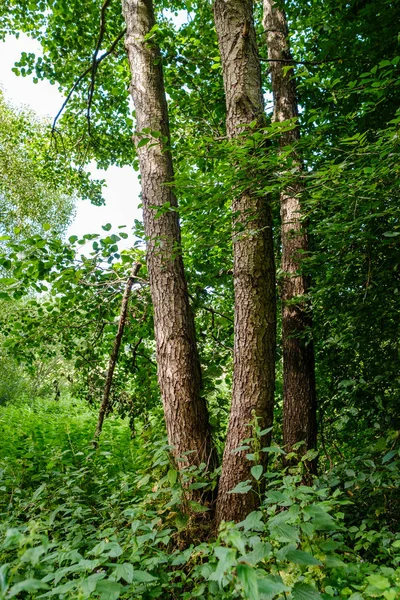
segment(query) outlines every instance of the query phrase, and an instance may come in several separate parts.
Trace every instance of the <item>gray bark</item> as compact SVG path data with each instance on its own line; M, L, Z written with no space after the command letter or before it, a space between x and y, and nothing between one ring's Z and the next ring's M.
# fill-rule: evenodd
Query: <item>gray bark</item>
M253 491L243 495L228 493L240 482L251 478L250 470L253 464L246 457L246 451L234 452L253 433L249 424L257 416L262 429L271 426L273 417L276 329L276 306L275 273L271 211L268 199L253 194L249 181L249 189L239 197L233 198L232 203L234 233L233 238L235 307L234 338L234 365L232 402L217 502L216 517L217 524L223 520L241 520L258 504L258 497ZM226 120L227 134L232 139L249 130L249 124L254 121L263 122L263 105L260 64L253 21L253 6L251 0L216 0L214 4L214 15L222 63L227 113ZM265 436L262 442L266 446L269 440Z
M302 454L316 446L316 399L314 365L314 350L311 335L311 311L305 298L309 284L307 277L302 272L301 260L309 248L307 234L302 218L301 196L304 191L303 183L295 181L281 193L280 202L281 214L282 268L283 273L282 292L282 325L284 416L283 429L285 450L291 452L295 444L304 441L305 445L297 453ZM273 0L264 0L264 16L263 23L267 38L268 54L274 100L274 121L281 122L298 117L296 84L292 69L287 70L291 60L286 14L279 4ZM297 123L295 128L281 134L280 141L281 148L299 141L300 132ZM302 169L301 158L293 151L292 156L295 166L300 176ZM308 464L311 471L315 471L315 461Z
M157 355L158 377L163 402L168 438L175 456L190 452L178 463L179 467L202 463L215 465L206 403L201 394L201 372L195 337L194 319L190 308L181 249L179 217L176 210L161 210L166 205L172 209L177 208L177 201L171 185L174 177L171 154L168 149L170 136L160 51L153 41L144 39L155 24L152 0L123 0L123 13L127 27L126 46L131 74L131 91L136 113L136 132L134 137L140 164L144 226L147 240L147 262L152 300L154 308L154 321ZM161 133L161 137L154 137L142 131L146 128L152 132ZM141 146L139 140L150 137L152 141Z

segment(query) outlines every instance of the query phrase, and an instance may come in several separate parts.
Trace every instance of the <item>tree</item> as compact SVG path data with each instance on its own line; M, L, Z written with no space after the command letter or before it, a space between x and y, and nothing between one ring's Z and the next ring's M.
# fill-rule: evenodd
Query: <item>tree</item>
M147 243L147 261L154 312L154 322L157 353L158 376L163 403L169 442L176 457L180 457L179 467L204 463L212 468L215 464L215 459L205 399L201 393L201 376L193 316L190 308L181 250L180 228L177 210L177 201L173 191L173 168L170 150L170 137L167 107L159 47L150 39L156 23L151 0L124 0L123 12L127 27L126 45L132 78L131 91L136 113L136 125L135 142L139 159L141 175L144 225Z
M282 253L281 266L283 272L281 297L282 301L283 394L284 399L283 418L283 439L286 452L291 453L303 442L299 450L300 455L316 447L316 398L314 364L314 350L311 329L312 323L310 309L307 298L309 283L307 275L303 272L302 260L307 254L309 249L308 238L303 218L301 198L305 191L305 185L301 182L302 166L301 157L296 150L286 151L298 141L300 135L298 116L296 84L293 73L294 66L290 52L287 22L285 12L275 0L264 0L264 14L263 23L267 38L268 56L274 102L274 121L290 127L280 134L279 144L282 150L287 156L288 170L296 173L297 178L293 178L280 194L281 232ZM315 461L310 461L309 466L313 472L316 467Z
M75 167L66 156L58 153L49 134L49 127L47 123L39 120L33 113L26 110L17 110L8 105L0 90L0 208L2 233L15 235L14 229L18 228L22 235L32 234L42 230L43 225L47 224L58 233L63 233L70 222L73 214L75 202L78 197L91 199L94 203L101 203L101 183L91 180L87 173Z
M260 47L265 85L269 85L266 69L271 66L281 87L274 96L290 98L288 117L281 122L264 119L255 34L265 37L261 22L261 3L255 6L255 33L250 3L231 0L214 4L221 49L223 78L210 2L156 1L154 19L149 2L128 2L127 7L140 10L140 18L129 23L128 44L131 57L137 125L135 150L131 144L132 117L126 95L130 71L122 45L124 23L117 3L95 0L67 5L58 2L43 10L43 0L26 1L6 7L5 28L28 31L42 42L44 57L23 55L17 68L58 83L69 99L55 129L67 124L74 132L77 165L94 158L101 164L142 164L146 233L139 224L136 229L148 243L152 288L166 276L179 277L178 287L157 288L155 298L156 336L173 333L168 317L177 306L189 331L191 364L184 367L198 389L199 361L202 365L203 381L218 450L222 449L229 406L232 361L233 273L235 281L236 305L235 342L234 399L258 368L253 387L261 388L271 362L241 360L252 353L252 344L239 344L266 329L257 325L265 307L261 302L253 312L254 321L243 332L243 324L255 287L248 279L241 261L250 249L255 257L262 246L263 224L271 225L261 207L268 209L266 195L289 202L299 234L283 215L284 256L291 260L282 280L291 293L284 303L290 314L301 315L304 335L284 335L284 344L304 352L310 314L305 299L312 298L320 420L321 480L337 485L323 469L324 461L344 460L369 438L386 445L380 431L392 428L398 413L398 227L398 107L399 92L396 2L378 0L339 2L314 3L313 10L296 0L286 2L294 60L279 53L288 49L281 28L270 45L271 52L279 42L278 58L267 57L267 46ZM50 352L52 335L61 336L63 347L73 355L80 378L85 377L93 399L98 399L120 304L121 282L125 282L133 256L121 265L115 235L103 242L109 248L107 273L94 247L101 242L92 239L95 257L70 263L68 246L58 253L68 266L65 278L50 259L51 246L39 236L12 248L0 263L11 275L1 283L15 294L24 294L23 280L40 293L47 276L52 288L52 297L35 298L37 314L31 322L23 310L15 323L4 323L12 351ZM140 296L134 292L112 393L116 397L123 386L134 393L139 407L155 409L151 416L160 428L151 311L143 307L148 298L146 286ZM255 507L256 497L229 493L227 475L242 481L240 491L250 490L253 475L263 485L259 463L253 468L244 453L234 456L227 450L262 430L253 397L247 404L234 401L221 486L220 520ZM286 496L275 496L269 526L276 532L285 517L303 535L294 511L281 510ZM178 28L170 10L190 9L189 21ZM249 565L232 568L232 591ZM274 441L280 442L281 405L277 402ZM196 319L198 359L188 297ZM297 543L298 538L291 528L285 542ZM306 291L305 274L311 274L312 288ZM159 353L157 360L164 371L166 356ZM299 97L300 115L296 114L295 90ZM255 276L266 275L264 261ZM166 95L171 121L167 126ZM383 27L384 35L376 32L376 23ZM248 450L250 460L261 454ZM304 235L306 218L309 248ZM39 320L44 310L46 326ZM295 66L297 91L292 75ZM229 472L228 461L236 462ZM165 95L160 72L165 78Z
M234 363L232 402L217 502L217 520L242 520L258 502L256 493L230 493L240 482L251 480L251 462L246 458L247 450L236 450L253 434L251 424L257 418L261 430L271 427L273 418L275 366L276 310L275 273L271 210L267 199L255 193L248 181L246 190L232 200L235 308ZM215 22L218 35L223 72L227 111L226 126L228 137L241 143L242 136L251 131L250 125L254 121L260 125L264 122L260 64L253 20L253 1L243 0L217 1L214 5ZM263 434L262 443L271 437Z

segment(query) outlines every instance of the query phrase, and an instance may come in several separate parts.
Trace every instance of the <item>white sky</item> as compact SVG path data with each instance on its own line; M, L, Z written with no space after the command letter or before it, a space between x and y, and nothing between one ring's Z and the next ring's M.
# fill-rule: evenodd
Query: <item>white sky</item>
M100 227L111 222L113 231L120 225L127 225L126 232L128 233L135 219L141 219L141 210L138 209L140 188L136 172L130 167L119 168L112 167L105 171L89 168L94 177L107 180L102 192L107 205L100 207L93 206L87 201L78 201L75 220L68 230L67 235L76 235L81 236L86 233L105 233ZM30 77L18 77L12 71L14 64L20 57L22 51L41 54L40 44L21 33L19 39L9 36L4 43L0 42L0 85L4 91L6 99L16 106L25 105L31 108L39 115L54 118L63 103L63 97L58 91L56 86L52 86L46 81L40 81L35 85ZM128 239L124 244L120 241L120 247L130 247L133 241Z

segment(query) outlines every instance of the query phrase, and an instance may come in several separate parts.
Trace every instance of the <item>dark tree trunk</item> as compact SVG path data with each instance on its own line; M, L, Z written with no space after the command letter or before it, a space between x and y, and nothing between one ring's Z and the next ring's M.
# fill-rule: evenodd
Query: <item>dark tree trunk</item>
M257 416L262 429L271 426L273 417L276 329L276 293L271 210L268 200L253 194L249 181L249 190L232 200L234 234L233 238L235 303L234 366L232 404L218 495L216 516L217 524L223 520L242 520L258 503L258 497L253 491L243 495L229 493L239 482L252 479L250 471L253 464L246 457L246 451L234 452L252 433L249 423ZM233 139L247 130L253 121L263 122L263 105L260 64L253 21L253 8L251 0L216 0L214 4L214 14L222 63L227 110L226 123L228 136ZM267 445L268 435L261 440Z
M152 0L123 0L123 12L127 28L126 44L131 74L131 91L136 113L136 132L134 137L140 164L144 224L147 241L147 260L152 300L154 308L154 321L157 355L158 377L163 402L168 438L176 457L186 453L183 461L179 461L178 466L197 465L202 462L214 467L214 454L205 399L201 396L201 376L199 359L196 345L194 321L190 306L181 250L180 227L177 210L162 210L163 206L177 208L177 202L171 184L173 180L172 158L168 149L170 136L160 51L153 41L144 39L155 24ZM148 144L140 145L142 138L152 138ZM153 138L149 131L162 135Z
M282 286L282 336L283 358L284 414L283 428L284 442L286 452L291 452L294 445L300 442L306 443L297 452L301 455L316 446L316 400L314 362L314 351L311 333L311 312L306 299L308 288L308 279L302 272L301 259L308 250L308 238L302 219L301 196L304 191L303 183L295 182L282 191L280 200L281 212L282 270L284 275ZM281 122L298 117L296 85L292 69L287 70L291 60L286 16L284 10L273 0L264 0L264 17L263 22L267 37L268 53L274 99L274 121ZM298 124L293 130L281 134L280 144L283 148L299 140ZM302 169L301 158L293 151L292 156L296 168L300 176ZM315 471L316 465L314 460L307 465L311 471Z

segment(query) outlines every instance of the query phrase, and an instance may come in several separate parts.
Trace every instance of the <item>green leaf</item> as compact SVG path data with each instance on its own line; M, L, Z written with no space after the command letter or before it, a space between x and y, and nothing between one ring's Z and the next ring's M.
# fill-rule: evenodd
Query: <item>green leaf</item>
M344 561L337 555L335 554L331 554L333 555L327 555L325 559L325 566L328 568L337 568L344 567L345 565Z
M121 578L124 579L128 584L132 583L134 570L132 564L128 563L124 562L126 563L118 564L114 572L115 577L118 582Z
M178 473L176 469L170 469L167 474L167 477L169 482L171 486L174 486L177 480Z
M279 541L284 542L299 542L299 533L297 528L287 524L283 523L276 523L271 529L271 536Z
M284 450L281 448L277 446L269 446L271 447L266 447L262 448L262 452L280 454L286 454Z
M214 550L215 555L218 559L217 567L214 572L211 572L207 578L212 581L216 581L220 584L228 571L235 565L237 561L236 557L237 551L231 548L227 548L222 546L217 546Z
M315 588L308 584L304 583L296 583L293 588L292 591L293 600L323 600L321 595Z
M140 148L146 145L150 140L150 138L143 138L140 140L139 141L137 145L137 148Z
M11 598L23 591L32 593L37 591L41 589L48 589L48 585L37 579L28 579L18 583L12 586L8 593L7 598Z
M244 595L247 600L259 600L259 594L256 571L250 566L246 564L240 564L240 562L237 566L237 575L243 587Z
M157 580L157 578L148 573L148 572L140 570L133 570L132 574L132 578L134 582L135 581L143 583L148 583L153 582Z
M243 521L238 524L238 527L243 527L244 531L246 532L250 530L257 531L263 531L264 529L263 517L262 512L258 511L253 511L247 515L247 517Z
M21 562L29 562L34 565L38 563L40 558L46 551L45 547L42 545L31 548L28 548L22 556L21 558Z
M285 558L289 561L296 564L303 565L321 565L322 563L309 553L301 550L290 550L286 553Z
M273 600L274 597L285 592L287 592L291 589L286 585L284 584L281 577L277 576L268 575L262 579L258 579L258 589L261 594L263 594L263 600Z
M370 585L380 590L384 590L391 587L389 580L385 577L379 574L373 574L367 577L367 578L369 585Z
M254 478L258 481L261 477L263 472L263 468L262 465L256 465L251 468L251 473Z
M191 510L196 513L200 513L209 511L209 507L205 506L198 502L192 500L188 502Z
M100 600L117 600L120 595L122 590L123 590L123 586L119 583L115 581L108 579L103 579L98 581L96 587L96 592L100 594Z
M243 482L241 482L238 484L231 490L227 493L234 494L243 494L247 493L252 489L252 485L249 485L250 481L251 480L247 480Z
M95 590L97 584L99 580L105 578L105 572L101 573L95 573L82 580L80 583L80 588L85 598L90 598L92 594Z
M384 464L388 462L398 453L397 449L396 449L389 451L382 459L382 464Z

